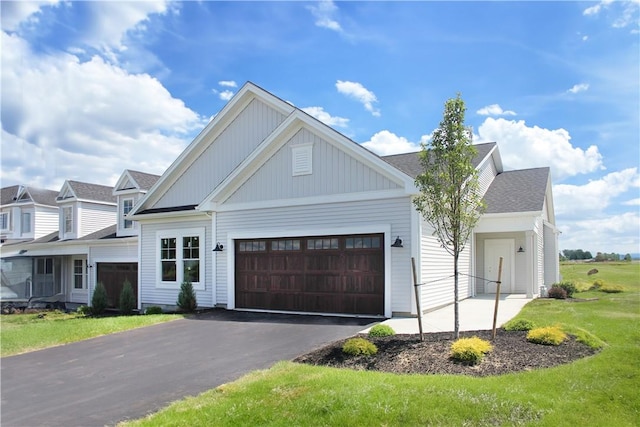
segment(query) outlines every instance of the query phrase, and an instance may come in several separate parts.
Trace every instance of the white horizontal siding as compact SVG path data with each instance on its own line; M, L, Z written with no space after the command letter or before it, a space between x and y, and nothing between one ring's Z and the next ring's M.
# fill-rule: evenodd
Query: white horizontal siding
M336 146L328 142L304 127L299 131L284 145L228 199L226 203L239 203L338 194L395 189L401 187L386 177L355 159ZM293 176L293 170L292 147L312 142L312 174Z
M224 304L228 302L227 288L229 274L233 275L234 266L229 264L229 252L233 250L233 242L227 237L239 232L264 238L267 229L271 237L277 237L278 233L289 233L293 230L301 230L303 235L313 235L313 230L339 230L341 234L350 234L349 227L360 227L386 225L390 227L391 242L399 235L403 240L404 248L392 248L385 245L385 255L389 253L391 270L390 275L390 304L392 312L410 312L412 286L410 261L412 240L410 234L411 200L407 197L394 199L326 204L228 212L221 212L216 215L217 231L214 240L225 243L225 250L216 254L216 295L218 303Z
M77 238L80 238L92 233L103 229L109 226L116 224L117 216L117 206L97 204L86 202L78 202L77 211L77 222L76 226L78 231Z
M141 223L139 275L140 297L141 303L145 305L164 305L175 306L180 289L180 283L173 289L165 289L156 287L157 268L159 268L156 260L157 246L159 242L156 237L157 231L197 228L205 227L205 238L201 245L200 262L205 264L204 290L195 290L199 307L213 307L212 255L211 222L207 217L202 219L178 222L172 221L160 223Z
M433 228L423 220L422 226L421 265L421 308L424 312L454 302L454 258L442 246L438 240L433 234ZM459 300L467 298L471 295L472 274L470 258L471 250L470 244L468 242L459 257L458 270L460 272L458 286Z
M37 206L35 209L34 228L34 238L37 239L58 230L59 222L59 212L57 208L50 208Z
M257 100L253 100L215 140L210 142L209 147L201 154L166 192L155 205L147 208L157 208L198 204L230 173L286 118L274 109Z

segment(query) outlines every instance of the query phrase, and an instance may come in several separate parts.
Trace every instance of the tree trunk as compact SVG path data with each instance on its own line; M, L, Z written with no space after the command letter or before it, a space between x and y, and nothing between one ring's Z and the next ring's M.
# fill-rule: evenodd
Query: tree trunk
M454 339L459 339L459 291L458 286L459 282L458 261L459 256L456 250L454 253Z

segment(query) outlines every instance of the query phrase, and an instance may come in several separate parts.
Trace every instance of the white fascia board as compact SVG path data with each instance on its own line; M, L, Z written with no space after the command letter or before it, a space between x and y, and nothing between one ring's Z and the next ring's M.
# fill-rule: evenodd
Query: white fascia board
M139 215L132 219L138 222L146 224L155 223L189 222L196 220L209 220L210 216L207 213L198 211L190 210L191 211L179 212L168 212L151 214Z
M90 203L102 205L113 206L117 206L117 202L110 202L98 200L90 199L75 199L77 202Z
M205 127L170 166L160 178L152 187L144 198L133 208L132 213L137 213L144 206L152 205L159 200L164 193L162 189L167 188L175 182L191 165L206 148L217 139L220 134L226 129L227 125L235 119L253 99L257 98L261 101L273 107L284 114L289 114L295 108L251 83L247 82L209 123Z

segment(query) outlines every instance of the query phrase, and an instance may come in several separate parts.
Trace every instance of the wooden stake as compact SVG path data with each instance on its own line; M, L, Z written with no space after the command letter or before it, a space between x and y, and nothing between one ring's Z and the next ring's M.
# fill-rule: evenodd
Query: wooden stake
M499 260L498 277L496 283L497 284L496 291L496 297L495 302L493 322L492 335L492 339L494 340L496 336L496 328L498 308L500 295L501 279L502 270L503 262L503 257L500 257Z
M418 288L421 284L418 284L416 269L415 263L415 259L413 256L411 259L413 276L414 282L414 287L415 295L417 310L420 339L419 340L424 341L423 335L422 322L422 315Z

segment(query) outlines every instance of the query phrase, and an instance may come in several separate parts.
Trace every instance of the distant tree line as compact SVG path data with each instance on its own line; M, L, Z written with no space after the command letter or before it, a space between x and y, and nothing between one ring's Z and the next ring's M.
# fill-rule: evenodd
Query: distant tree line
M573 260L593 260L598 262L613 261L631 261L632 259L631 255L628 252L623 258L620 254L614 253L608 253L598 252L594 258L590 251L584 251L581 249L573 250L569 249L565 249L559 255L560 261Z

